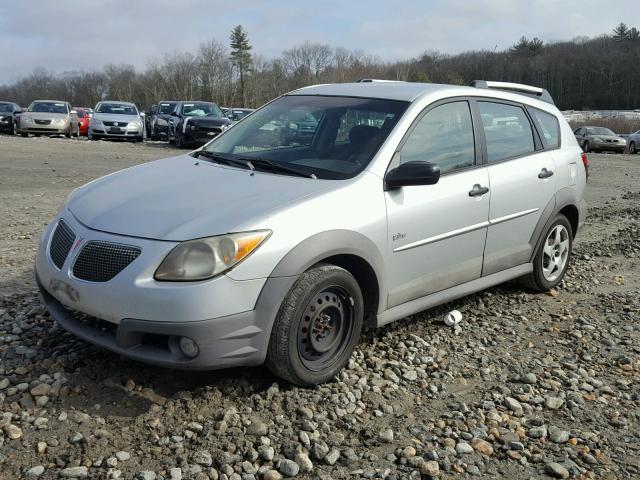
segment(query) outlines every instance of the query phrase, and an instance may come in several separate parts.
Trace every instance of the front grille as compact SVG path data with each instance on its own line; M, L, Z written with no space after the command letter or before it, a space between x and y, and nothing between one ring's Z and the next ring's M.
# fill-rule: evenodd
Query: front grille
M201 132L212 132L219 133L223 130L221 129L223 128L219 127L198 126L197 125L197 129Z
M49 251L50 258L57 267L61 269L75 240L75 235L72 229L62 220L60 220L52 236Z
M142 251L139 248L106 242L96 241L91 241L85 245L76 260L73 269L73 275L79 279L94 282L105 282L112 279L138 257Z
M35 123L39 125L47 125L51 124L51 120L47 120L35 119Z
M102 123L106 126L113 127L111 126L122 127L126 127L128 124L128 122L119 121L121 122L115 121L103 121Z

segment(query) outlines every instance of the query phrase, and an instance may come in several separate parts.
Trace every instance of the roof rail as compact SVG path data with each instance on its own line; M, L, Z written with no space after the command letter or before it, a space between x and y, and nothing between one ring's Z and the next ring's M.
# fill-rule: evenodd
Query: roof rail
M474 80L471 84L471 86L477 88L501 90L525 95L536 98L551 104L555 104L554 100L547 90L539 87L535 87L527 85L507 82L490 81L480 80Z
M356 83L405 83L405 82L398 80L375 79L368 78L364 78L357 80Z

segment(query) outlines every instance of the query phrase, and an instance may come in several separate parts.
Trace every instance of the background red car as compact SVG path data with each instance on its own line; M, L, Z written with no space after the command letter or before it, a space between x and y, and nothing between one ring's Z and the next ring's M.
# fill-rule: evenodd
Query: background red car
M79 123L79 135L87 136L90 119L88 112L87 113L83 107L73 107L73 110L77 112Z

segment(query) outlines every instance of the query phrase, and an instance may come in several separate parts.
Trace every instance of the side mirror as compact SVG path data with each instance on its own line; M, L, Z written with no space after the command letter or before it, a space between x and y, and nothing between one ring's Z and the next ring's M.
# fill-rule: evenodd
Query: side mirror
M179 116L178 112L174 111L170 113L170 116L173 117L177 117Z
M399 188L405 186L432 185L438 183L440 176L440 167L432 163L421 161L411 161L401 164L388 172L385 177L385 189L387 190Z

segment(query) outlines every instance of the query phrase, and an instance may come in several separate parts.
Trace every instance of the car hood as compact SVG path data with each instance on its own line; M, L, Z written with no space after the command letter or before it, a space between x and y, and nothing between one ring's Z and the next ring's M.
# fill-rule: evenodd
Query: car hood
M22 117L27 118L44 120L55 119L59 118L66 119L68 118L69 114L58 113L40 112L25 112L20 114Z
M104 113L94 113L92 119L99 121L103 121L126 122L128 123L140 120L140 117L136 115L109 114Z
M605 135L591 134L588 136L595 137L605 140L619 140L623 138L617 135Z
M193 124L207 126L218 126L225 125L231 123L229 119L224 117L210 117L204 116L202 117L188 117L188 123Z
M115 234L170 241L181 241L236 231L242 224L268 216L271 211L307 196L326 191L337 182L256 172L252 175L250 171L211 163L203 159L197 160L187 154L141 165L117 172L89 183L75 191L66 206L77 219L89 228Z

